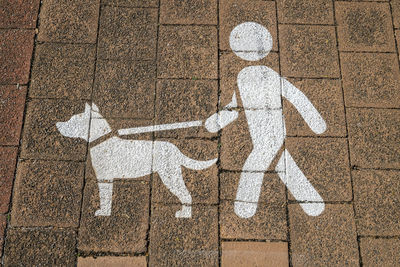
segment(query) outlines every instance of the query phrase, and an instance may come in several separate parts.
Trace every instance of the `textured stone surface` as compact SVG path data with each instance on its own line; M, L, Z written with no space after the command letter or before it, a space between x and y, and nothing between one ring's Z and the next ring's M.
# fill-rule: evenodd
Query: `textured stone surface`
M289 266L288 251L288 244L285 242L222 242L221 246L222 248L221 266L226 266L224 267L233 266L241 267L250 266L264 266L268 267L279 266Z
M318 0L314 1L302 0L277 0L278 19L279 23L285 23L308 24L334 24L333 15L333 8L332 1L328 0Z
M124 7L157 7L158 5L158 0L102 0L102 4L115 6Z
M1 98L0 107L0 145L18 145L19 143L20 136L22 124L23 114L25 106L26 86L21 86L10 85L8 86L0 86L0 100Z
M344 93L346 106L359 107L375 107L396 108L400 107L400 92L398 89L400 85L400 73L399 69L398 58L396 54L384 54L362 53L341 53L341 59Z
M214 79L218 78L217 70L218 62L218 54L217 31L216 27L212 26L160 26L159 33L158 58L158 78L182 78L199 79L203 78Z
M208 24L217 25L217 0L183 0L185 1L177 0L162 0L160 7L160 22L163 24Z
M354 216L352 206L347 204L327 204L324 211L320 216L316 217L306 215L298 204L289 204L290 235L291 244L290 248L291 258L293 266L325 266L330 265L345 266L358 266L359 260L356 230L353 216Z
M64 1L50 0L42 3L40 15L40 24L38 38L39 41L48 42L62 42L85 43L95 43L97 38L98 19L100 6L100 0L91 1L89 4L86 0L68 1Z
M400 111L392 109L365 109L349 108L347 111L347 119L349 134L349 141L351 164L359 167L370 168L400 168L400 159L398 155L400 154L400 136L397 134L400 130Z
M157 204L152 205L149 256L149 266L191 266L195 265L206 266L217 266L219 253L218 248L218 215L216 206L211 206L197 205L193 206L192 214L192 218L175 218L175 212L180 209L180 205L164 205Z
M21 147L21 158L34 159L76 160L85 160L87 143L84 139L64 137L58 130L56 126L56 122L63 122L69 120L73 115L84 112L85 108L85 102L81 101L75 101L44 99L46 100L33 100L28 103L23 133L23 139Z
M252 21L260 24L267 28L270 33L271 33L273 41L273 52L278 50L277 42L278 44L277 33L276 8L275 3L271 1L249 0L221 0L219 12L220 20L220 50L231 50L229 43L229 37L232 30L238 25L242 23Z
M352 172L354 188L354 202L356 214L356 219L358 234L361 235L380 235L391 236L400 234L400 226L398 222L400 215L400 211L398 208L398 204L400 200L400 171L370 170L356 170Z
M131 266L140 267L145 267L147 266L146 257L142 256L135 257L119 256L101 256L103 257L99 257L95 258L89 257L84 258L79 256L77 266L80 267L127 267Z
M98 46L98 54L99 58L104 59L135 60L145 60L154 59L156 55L157 27L157 9L138 9L115 7L103 7L100 20L100 28Z
M39 229L18 229L10 228L7 232L7 241L4 254L4 262L5 266L74 266L76 259L75 244L76 233L72 230Z
M400 240L397 238L387 239L365 238L361 238L360 241L361 258L364 266L395 266L399 264L400 260L400 253L399 255L400 247Z
M339 69L338 56L336 48L337 44L336 41L335 30L333 26L319 26L297 25L279 25L279 39L281 52L280 56L282 72L282 76L297 77L321 78L325 77L334 78L339 78Z
M14 188L12 218L11 222L12 226L34 227L38 226L71 227L77 227L79 224L80 211L82 195L82 189L84 177L84 163L66 162L36 161L23 161L18 164L17 174Z
M0 40L2 40L0 47L0 68L0 84L24 84L28 83L33 44L34 30L10 29L11 30L2 29L0 31Z
M0 192L3 192L0 196L0 214L8 212L9 208L10 199L13 185L14 176L16 161L18 149L14 147L0 147Z
M335 4L336 18L338 25L338 33L339 49L342 51L370 51L391 52L395 52L395 46L391 14L390 13L390 7L388 3L367 3L363 2L353 3L340 2Z
M393 19L393 23L395 28L399 28L400 26L400 1L398 0L391 0L390 2L391 6L392 10L391 8Z
M0 28L34 28L36 25L36 21L37 19L40 0L4 0L0 2Z
M91 97L93 79L94 75L95 59L95 45L49 44L40 44L36 46L35 54L35 58L32 70L31 87L30 85L29 96L33 98L55 98L78 99L90 99Z
M0 257L2 256L3 250L4 241L6 225L7 225L7 219L6 215L4 215L0 214Z

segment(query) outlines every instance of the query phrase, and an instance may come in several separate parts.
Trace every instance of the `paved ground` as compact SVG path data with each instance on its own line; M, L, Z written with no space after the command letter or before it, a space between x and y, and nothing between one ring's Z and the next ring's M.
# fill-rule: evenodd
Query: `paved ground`
M7 266L57 265L62 266L190 266L194 265L215 266L286 266L400 266L400 71L399 67L400 1L384 1L278 0L274 1L238 0L115 0L72 1L6 0L0 2L0 232L1 263ZM210 133L203 127L148 133L123 137L129 140L163 140L175 144L183 154L199 161L218 157L217 165L198 171L183 168L184 180L193 200L192 218L174 218L181 202L165 186L156 173L133 180L114 181L112 216L94 216L99 206L99 193L89 151L94 145L83 140L64 137L57 129L56 124L84 111L86 103L95 103L114 131L108 137L115 135L118 129L205 119L229 103L234 91L239 96L236 79L242 68L256 64L268 66L299 88L310 100L326 121L327 129L322 135L314 134L290 102L283 100L287 134L285 147L327 204L321 216L307 216L271 167L265 174L257 213L249 219L241 218L234 213L234 203L242 168L253 146L242 102L238 103L239 118L217 133ZM270 31L273 41L272 52L258 63L243 61L230 50L229 36L234 26L247 21L259 22ZM271 166L276 166L277 156Z

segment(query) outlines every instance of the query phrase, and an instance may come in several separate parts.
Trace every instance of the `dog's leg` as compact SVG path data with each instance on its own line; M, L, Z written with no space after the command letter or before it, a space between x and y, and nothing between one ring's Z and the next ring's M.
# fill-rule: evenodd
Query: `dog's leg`
M113 183L104 183L98 182L99 191L100 203L100 209L99 209L95 212L95 216L109 216L111 215L112 201L112 197Z
M192 199L190 194L184 182L182 174L181 166L173 167L168 166L162 170L159 170L158 172L161 179L165 185L174 195L178 197L182 204L182 209L176 212L175 217L178 218L190 218L192 212L191 207Z

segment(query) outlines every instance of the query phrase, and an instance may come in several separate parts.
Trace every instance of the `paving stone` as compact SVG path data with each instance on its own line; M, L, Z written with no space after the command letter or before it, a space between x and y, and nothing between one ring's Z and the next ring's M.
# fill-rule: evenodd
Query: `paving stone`
M397 219L400 217L400 211L398 208L398 204L400 200L400 171L372 170L356 170L352 172L354 188L354 203L356 215L357 230L359 235L400 235L400 226Z
M338 2L335 6L337 25L338 23L338 32L339 50L344 51L370 51L391 52L395 52L395 45L390 7L388 3L362 3L364 2L354 3Z
M158 7L158 0L101 0L102 4L107 5L117 6L122 7Z
M35 52L35 58L32 70L31 84L29 92L29 96L33 98L55 98L78 99L90 99L91 97L93 79L94 75L95 57L95 46L85 44L81 45L65 44L37 44Z
M165 206L167 205L154 204L152 206L149 251L149 266L218 266L218 258L219 254L218 247L218 215L216 206L209 206L197 205L193 206L192 214L192 218L175 218L175 212L180 209L180 205L175 205Z
M113 190L112 211L111 216L95 216L95 212L99 207L99 196L97 180L89 158L86 171L86 181L79 234L78 249L82 251L89 252L93 251L100 252L127 253L142 253L146 252L146 237L148 229L149 219L149 207L150 197L149 175L135 179L124 180L120 179L115 180L113 184Z
M339 68L335 30L334 26L320 26L298 25L279 25L279 39L281 52L280 56L282 72L283 76L295 77L318 78L323 78L327 77L334 78L338 78L340 74Z
M255 239L262 240L287 240L286 201L275 201L274 197L281 198L281 195L277 196L274 195L267 203L263 202L258 203L257 213L253 217L246 219L237 216L234 211L234 201L226 201L222 200L220 206L220 237L223 239L242 239L251 240Z
M22 161L18 165L13 201L12 218L11 222L12 226L22 226L27 227L44 226L67 227L77 227L79 224L80 211L84 173L84 163L68 162L34 161Z
M158 60L158 78L179 78L202 79L218 79L218 74L217 68L218 66L218 54L217 31L216 27L212 26L160 26L159 31Z
M5 266L74 266L76 260L75 243L76 235L75 231L66 229L62 230L54 229L27 229L9 228L7 232L7 242L5 246L4 259Z
M307 216L298 204L289 204L290 235L291 244L290 249L291 258L293 266L358 266L359 260L356 230L353 215L354 217L352 205L346 204L327 204L323 213L317 217Z
M285 23L308 24L334 24L333 8L332 1L326 0L319 0L310 2L306 0L278 0L277 3L278 19L279 23Z
M33 47L34 35L34 30L11 29L7 30L2 29L0 32L0 40L2 40L0 47L0 62L3 62L0 66L0 83L5 84L24 84L28 83L30 66Z
M96 76L93 99L94 103L100 108L100 113L107 118L121 118L152 119L154 115L154 97L155 91L156 67L152 62L126 61L109 61L97 60L98 66L96 72Z
M5 235L5 231L7 223L7 219L6 215L1 215L0 213L0 257L2 256L4 240Z
M84 258L79 256L77 266L80 267L127 267L132 266L141 267L145 267L147 266L146 257L142 256L135 257L117 256L101 256L103 257L99 257L95 258L89 257Z
M400 107L400 94L399 90L400 74L397 54L393 54L355 53L341 53L341 60L343 80L343 86L346 106L359 107L377 107L396 108Z
M233 93L236 92L237 99L238 103L238 107L243 107L240 97L240 95L237 84L237 77L239 73L243 68L254 65L263 65L268 67L279 73L279 57L278 53L272 52L266 57L261 60L256 62L246 61L238 57L232 52L221 54L220 59L220 94L219 98L220 104L220 108L222 108L231 102Z
M361 258L364 266L396 266L400 261L400 253L399 255L400 247L400 240L395 238L391 239L362 238L361 238L360 241Z
M156 124L161 124L200 120L204 121L210 116L217 111L218 93L218 81L210 80L169 80L164 80L158 81L156 92L157 92L155 110ZM158 137L170 137L174 138L191 137L198 137L207 138L216 137L218 133L209 133L204 126L174 130L162 131L154 133Z
M107 7L107 6L102 9L100 21L100 27L98 47L98 54L99 58L104 59L143 60L155 59L156 55L157 27L157 18L158 14L157 9L140 9Z
M203 170L192 170L183 166L181 167L182 171L182 175L186 186L191 195L193 203L212 204L218 204L218 168L216 164L214 164L210 167ZM180 151L186 156L192 159L203 161L218 158L218 146L217 141L197 140L184 140L159 140L170 142L177 146ZM179 204L181 203L178 198L169 191L160 179L159 174L154 174L153 178L152 197L152 203L156 202L159 203L174 203Z
M0 213L5 213L9 210L9 206L10 200L13 184L14 177L15 167L17 156L18 148L14 147L0 147L0 192L3 192L0 196Z
M38 37L38 41L49 42L62 42L85 43L96 43L97 36L98 20L100 5L100 0L91 1L90 3L84 0L69 1L50 0L43 2L40 12L40 24Z
M217 16L217 0L183 0L185 1L177 0L162 0L160 6L160 22L163 24L209 24L216 25L218 20Z
M395 30L395 34L397 46L397 51L399 54L400 48L399 50L400 46L400 30ZM400 60L400 55L399 58Z
M390 1L391 7L391 11L393 18L393 23L395 28L400 28L400 1L398 0L392 0Z
M229 43L229 37L232 30L238 25L245 22L249 22L249 21L258 23L266 27L271 34L273 39L273 45L272 50L277 52L278 48L276 8L275 3L271 1L243 0L222 0L220 3L219 13L220 21L220 50L231 50Z
M400 136L397 134L400 130L400 111L392 109L367 109L347 108L347 119L349 135L349 141L351 165L360 167L371 168L400 168L400 159L398 156L400 153Z
M26 86L19 86L12 85L8 86L0 86L0 100L1 98L0 107L0 145L18 145L19 143L23 117L23 113L25 106Z
M297 165L317 191L325 201L351 201L352 197L351 180L350 175L348 150L347 141L343 138L287 138L285 144L286 148L293 158ZM290 194L289 198L294 201L294 197Z
M33 28L36 26L36 22L38 14L39 5L40 1L38 0L31 0L25 1L21 0L17 1L13 0L5 0L0 2L0 28Z
M271 202L282 203L286 202L286 196L285 185L281 181L279 177L276 173L266 173L264 176L259 202L267 203ZM220 199L225 200L235 200L239 182L241 174L240 172L223 171L225 172L220 173Z
M321 115L325 121L328 129L320 136L338 136L342 137L346 136L346 127L343 98L340 80L324 79L288 79L289 81L304 93ZM283 105L286 127L287 136L312 136L316 135L309 127L301 115L291 103L283 98Z
M264 266L268 267L279 266L289 266L288 251L288 244L285 242L221 242L222 251L221 266L234 266L238 267L241 266L243 267L248 266Z
M28 159L44 159L67 160L85 160L87 143L86 141L80 138L74 138L64 137L58 130L56 126L56 122L64 122L70 119L73 115L84 112L85 106L85 102L81 101L72 102L67 100L62 100L45 99L41 100L33 100L28 103L23 133L21 149L21 158Z

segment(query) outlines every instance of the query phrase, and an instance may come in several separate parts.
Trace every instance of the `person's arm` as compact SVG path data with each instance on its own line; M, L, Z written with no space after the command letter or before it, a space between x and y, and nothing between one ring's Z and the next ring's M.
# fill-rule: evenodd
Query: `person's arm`
M325 131L327 127L326 123L320 114L313 105L310 101L301 91L283 77L282 76L281 81L282 95L290 102L292 103L301 115L313 132L317 134L321 134Z
M238 111L234 110L230 110L228 109L237 108L237 103L236 94L235 91L232 97L232 101L229 104L224 107L224 110L220 111L217 113L215 113L208 118L205 123L205 127L209 132L213 133L217 132L238 118Z

